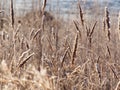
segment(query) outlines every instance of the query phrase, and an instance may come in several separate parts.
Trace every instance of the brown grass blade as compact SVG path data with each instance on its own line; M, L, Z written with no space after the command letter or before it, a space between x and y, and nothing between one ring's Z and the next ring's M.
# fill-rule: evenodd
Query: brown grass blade
M120 80L117 84L116 88L114 89L116 90L120 90Z
M110 68L112 71L115 77L115 78L119 80L119 79L114 69L113 70L113 66L110 66Z
M63 67L63 64L65 60L65 57L69 49L69 47L67 47L67 49L65 51L63 56L62 57L61 63L61 67Z
M107 50L110 57L111 57L111 53L109 47L110 46L107 46Z
M79 7L79 12L82 25L84 28L84 24L83 13L80 3L80 1L78 5Z
M97 22L96 20L95 24L94 24L92 29L90 33L90 35L91 37L94 32L95 27L96 27Z
M33 41L40 32L41 34L41 29L39 29L35 34L32 39Z
M82 38L81 32L76 22L74 21L73 21L76 28L77 32L79 32L80 38Z
M109 42L110 40L110 34L111 36L110 31L110 27L111 27L110 23L110 19L109 12L107 7L105 7L105 25L107 32L106 30L106 35L107 35Z

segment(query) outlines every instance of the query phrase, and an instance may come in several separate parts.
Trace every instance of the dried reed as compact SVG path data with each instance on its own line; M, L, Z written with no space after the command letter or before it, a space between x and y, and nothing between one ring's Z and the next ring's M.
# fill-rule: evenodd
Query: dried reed
M75 39L73 46L72 54L71 59L71 64L74 64L76 55L78 43L78 34L76 34Z
M29 51L30 53L30 49L28 49L28 50L23 52L19 58L20 59L18 59L20 63L21 61L25 56L27 54L28 54Z
M118 29L119 41L120 39L120 13L119 11L118 22Z
M79 32L80 39L81 37L82 39L82 35L80 30L76 22L74 21L73 21L76 28L77 32Z
M91 30L89 26L89 29L86 25L87 35L88 41L89 43L88 44L91 49L92 41L92 36L94 32L97 22L98 21L96 21L93 26Z
M45 10L45 9L47 1L48 0L43 0L42 12L43 15Z
M110 58L111 56L111 54L109 46L107 46L107 51L109 55Z
M13 5L13 0L11 0L11 4L10 4L11 6L10 10L11 8L11 20L12 28L14 28L14 20L15 22L14 17L14 5L13 7L14 3Z
M105 7L105 20L104 21L106 30L106 34L109 41L110 41L110 17L109 12L107 7Z
M96 70L99 76L100 83L101 83L101 79L102 79L100 67L99 62L100 57L99 56L96 64Z
M117 84L117 85L115 89L115 90L119 90L120 88L120 80Z
M22 67L34 54L33 52L32 54L31 54L24 59L18 66L18 67Z
M31 40L34 40L37 36L40 32L41 34L41 29L39 29L39 30L35 32L35 34Z
M36 44L37 52L34 54L36 54L38 58L37 57L38 60L38 64L37 62L38 66L38 70L40 71L40 68L41 64L43 63L42 59L43 53L43 48L42 37L44 34L44 25L45 15L44 11L45 13L45 9L47 1L48 0L43 0L43 4L41 9L42 13L42 18L40 22L41 22L40 28L35 34L32 39L36 38ZM42 61L42 63L40 62Z
M119 46L119 43L117 39L113 38L109 44L103 36L104 32L100 32L98 37L97 31L101 29L101 22L97 21L95 22L91 21L89 25L89 18L84 18L82 9L79 3L80 23L78 21L74 21L74 24L71 20L73 26L71 26L67 23L60 20L60 29L58 26L58 22L47 21L47 16L45 13L45 9L47 0L43 0L43 5L41 9L42 15L37 19L39 27L35 28L33 24L37 24L35 18L32 11L32 17L28 18L30 22L26 22L26 17L22 19L25 24L16 23L13 21L19 19L19 17L14 18L14 14L13 5L11 8L11 16L9 17L11 21L8 20L8 26L5 22L2 30L3 34L0 33L0 90L90 90L110 90L112 89L119 90L120 87L119 74L120 69L119 64L119 47L116 47L117 55L115 55L114 50L114 44L115 46L114 39ZM114 29L112 23L110 25L110 19L109 15L108 10L105 10L104 28L107 33L107 35L110 30ZM46 30L50 30L55 28L51 36L51 32ZM79 36L81 37L82 34L82 42L79 42ZM106 57L105 51L107 48L108 57ZM65 32L66 28L69 29L69 33ZM114 61L114 58L117 58L118 62ZM110 34L106 37L110 39ZM101 48L98 50L97 44ZM57 26L52 25L57 23ZM33 7L35 11L35 4ZM76 29L77 33L73 31ZM6 38L8 34L9 39ZM97 37L101 38L100 41ZM14 0L9 0L12 2ZM59 18L56 19L59 21ZM119 28L120 26L118 22ZM65 24L66 26L62 25ZM88 44L90 47L89 49ZM12 29L11 25L12 23ZM75 26L75 28L72 27Z
M79 1L78 7L79 5L79 10L80 18L82 25L84 28L84 23L83 12Z
M65 51L63 57L62 55L61 63L61 67L63 67L63 64L65 60L66 55L69 49L69 46Z

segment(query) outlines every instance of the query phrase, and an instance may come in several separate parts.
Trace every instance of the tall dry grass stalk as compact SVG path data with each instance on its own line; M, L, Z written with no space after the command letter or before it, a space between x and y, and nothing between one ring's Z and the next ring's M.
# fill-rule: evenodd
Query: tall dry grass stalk
M11 9L10 7L11 17L11 23L13 29L14 27L14 21L15 23L14 16L14 5L13 0L11 0L10 3Z
M99 63L100 58L99 56L96 64L96 70L98 74L100 82L101 83L102 82L101 78L102 79L101 71Z
M65 58L68 52L69 48L69 46L65 51L63 57L62 55L61 63L61 67L63 67L63 64L65 60Z
M77 51L78 43L78 32L75 37L74 43L73 46L72 54L71 59L71 64L74 64L75 62L76 55Z
M105 7L105 15L104 19L105 17L104 21L104 25L106 33L106 35L109 41L110 41L110 26L111 28L110 23L110 17L109 12L107 7Z
M114 42L115 38L110 37L112 39L110 43L106 45L109 42L103 37L104 33L100 32L98 37L98 31L101 30L101 21L97 20L102 18L97 16L97 19L93 17L95 20L88 18L86 18L86 13L84 17L82 8L81 10L82 4L79 8L80 17L79 21L69 22L65 22L59 19L54 18L55 22L47 19L49 12L45 11L47 0L43 0L43 5L41 9L40 7L41 12L35 11L35 17L32 11L25 16L20 17L14 17L14 15L10 14L11 16L9 17L11 20L8 24L4 23L3 34L0 33L0 90L119 90L120 85L119 76L120 78L119 70L120 72L119 58L120 56L119 47L114 47L115 43ZM113 26L116 22L112 25L112 22L109 26L109 22L112 17L109 17L107 10L105 15L106 19L104 19L105 23L105 30L107 31L110 29L115 29L115 26ZM21 21L20 23L12 22L12 18L17 21L19 18ZM117 56L114 52L114 48L118 49ZM119 61L115 62L114 57ZM116 42L119 46L119 42L116 40ZM98 43L100 48L98 50ZM33 6L34 9L37 6ZM94 10L93 13L97 13ZM83 36L80 39L79 36ZM105 50L107 49L107 55ZM33 2L35 1L37 0L33 0ZM12 23L12 27L10 26ZM97 38L101 38L101 40ZM12 63L11 65L11 61L13 61ZM25 19L28 18L28 20ZM115 34L115 32L112 33ZM6 1L8 0L3 0ZM92 15L94 14L89 14ZM108 39L108 34L107 37ZM38 13L38 17L37 14Z
M80 18L83 28L84 26L84 21L83 12L79 1L78 7L79 5L79 10Z
M0 15L0 27L1 30L0 31L2 31L4 22L3 15L2 16ZM5 13L4 10L0 10L0 14L2 14Z
M97 24L97 21L96 21L93 26L91 30L89 26L89 28L86 26L87 33L88 43L89 48L91 48L92 44L92 36L94 32L95 28Z
M79 34L81 40L82 38L82 33L79 28L76 22L77 21L73 21L77 31Z
M114 89L116 90L120 90L120 80L117 84L116 88Z
M41 63L43 67L43 63L44 63L42 59L43 53L44 49L43 51L43 46L45 46L43 42L42 41L44 34L44 27L45 21L44 23L45 19L45 9L47 1L48 0L43 0L43 4L41 9L42 13L42 18L40 22L41 22L40 29L37 31L36 32L33 38L33 39L36 38L36 46L37 50L36 54L38 58L38 69L40 72L40 69Z
M12 31L12 35L13 49L13 54L14 52L13 57L11 61L10 68L12 72L13 70L13 69L16 63L16 59L15 61L16 57L16 50L15 37L15 32L14 25L15 21L14 16L14 5L13 0L10 0L10 14L11 18L10 16L11 20L11 24L12 28L11 27Z
M119 41L120 39L120 13L119 11L118 22L118 29Z
M43 15L45 10L45 9L47 1L48 0L43 0L42 11Z

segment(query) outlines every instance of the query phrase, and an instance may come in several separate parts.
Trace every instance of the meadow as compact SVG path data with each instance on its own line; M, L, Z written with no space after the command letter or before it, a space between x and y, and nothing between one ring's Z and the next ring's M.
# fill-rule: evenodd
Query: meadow
M10 5L10 14L8 15L3 14L6 10L0 10L0 90L120 90L120 13L115 14L110 12L109 8L106 7L102 9L97 5L89 11L84 8L79 1L76 5L78 9L77 10L77 17L69 20L67 19L65 20L49 11L46 11L46 4L47 0L43 0L43 2L38 10L33 9L22 16L16 16L14 7L13 0L11 0ZM87 16L87 12L91 12L91 14Z

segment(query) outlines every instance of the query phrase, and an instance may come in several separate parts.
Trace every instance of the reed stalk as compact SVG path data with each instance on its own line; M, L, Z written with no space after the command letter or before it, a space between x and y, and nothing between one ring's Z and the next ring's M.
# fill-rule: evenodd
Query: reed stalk
M105 21L104 19L105 24L105 28L107 37L110 42L110 34L111 36L110 29L111 25L110 24L110 17L109 12L107 7L105 7Z
M72 54L71 59L72 64L76 63L75 62L75 59L77 50L78 44L78 34L76 34L73 46Z
M14 27L14 21L15 23L14 16L14 5L13 0L11 0L11 5L10 3L11 9L10 7L11 11L11 23L13 29Z
M118 22L118 29L119 41L120 39L120 13L119 11Z

